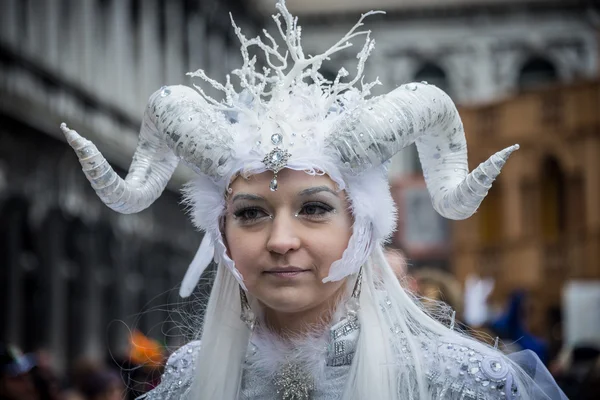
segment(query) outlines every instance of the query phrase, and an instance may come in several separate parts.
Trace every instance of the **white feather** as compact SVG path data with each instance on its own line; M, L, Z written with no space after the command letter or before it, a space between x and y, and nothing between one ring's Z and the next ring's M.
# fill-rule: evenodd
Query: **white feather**
M293 363L302 365L315 381L322 381L324 376L327 348L329 337L329 330L315 330L305 335L284 339L280 336L271 332L266 329L260 329L254 333L251 341L255 351L245 359L249 367L253 369L260 375L266 377L274 377L286 364Z
M206 233L204 236L195 256L187 270L182 282L179 293L179 295L183 298L189 297L197 285L203 272L213 259L214 253L214 245L210 234Z

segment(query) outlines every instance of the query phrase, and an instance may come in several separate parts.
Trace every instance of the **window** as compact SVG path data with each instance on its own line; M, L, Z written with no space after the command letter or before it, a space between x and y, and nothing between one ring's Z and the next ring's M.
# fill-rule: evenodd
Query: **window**
M540 57L536 57L528 60L522 67L519 74L519 89L529 89L552 84L558 80L558 75L555 66L549 61Z
M503 234L503 218L504 214L502 208L502 204L501 189L496 181L489 191L488 194L482 202L477 214L479 215L479 227L481 243L484 245L488 246L497 244L502 238Z
M543 239L548 242L556 242L565 229L566 219L565 196L565 182L563 173L557 160L553 158L547 158L544 162L542 169L541 192L540 203L542 235Z
M538 235L539 231L538 227L540 226L539 221L538 205L539 203L539 188L537 184L533 182L523 182L521 186L521 199L523 222L523 230L525 237L529 238Z
M421 81L425 81L438 87L447 93L449 93L449 86L446 74L444 70L440 67L430 62L427 62L418 69L415 75L414 81L420 82Z

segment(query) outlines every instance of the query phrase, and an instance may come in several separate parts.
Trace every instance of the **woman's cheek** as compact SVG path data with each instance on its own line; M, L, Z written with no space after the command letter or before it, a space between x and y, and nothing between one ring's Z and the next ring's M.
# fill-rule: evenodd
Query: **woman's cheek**
M232 243L235 243L231 249L232 258L240 272L245 276L254 272L258 267L256 264L260 258L261 251L260 242L257 237L253 237L253 235L234 235L232 238Z

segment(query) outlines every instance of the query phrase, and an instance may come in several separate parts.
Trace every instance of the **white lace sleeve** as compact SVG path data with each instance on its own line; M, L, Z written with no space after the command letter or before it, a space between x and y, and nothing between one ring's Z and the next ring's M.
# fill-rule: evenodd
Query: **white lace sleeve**
M161 383L151 391L139 397L135 400L178 400L182 398L189 388L192 382L192 373L197 359L197 355L200 348L200 341L193 341L183 346L172 354L169 358L165 366L165 370L161 378Z

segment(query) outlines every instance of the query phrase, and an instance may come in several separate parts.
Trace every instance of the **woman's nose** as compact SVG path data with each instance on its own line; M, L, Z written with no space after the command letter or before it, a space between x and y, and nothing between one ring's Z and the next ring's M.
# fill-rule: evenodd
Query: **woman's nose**
M301 244L296 225L296 219L291 215L280 215L274 217L270 234L267 244L267 249L268 251L280 254L285 254L290 251L298 249Z

